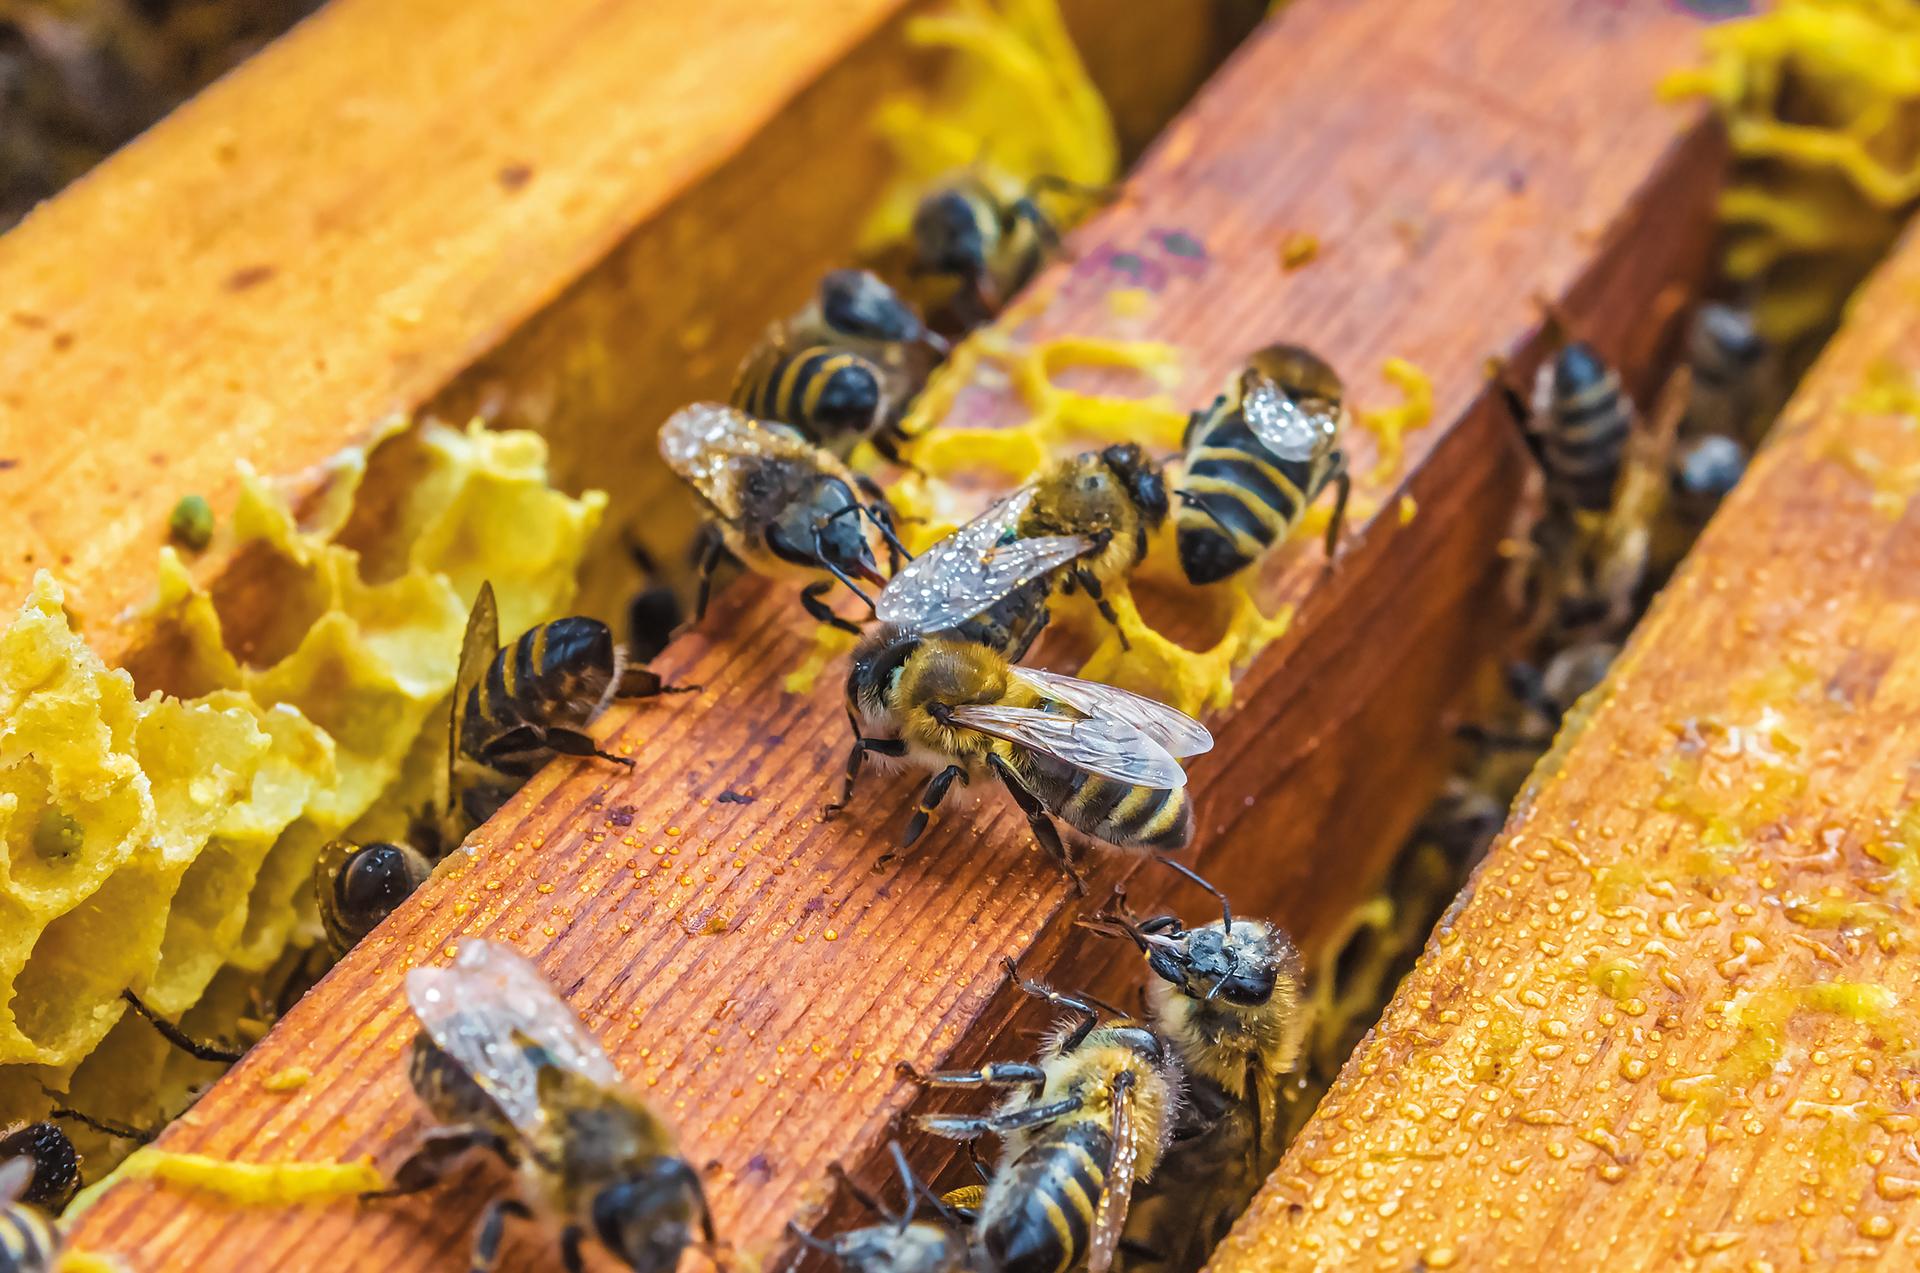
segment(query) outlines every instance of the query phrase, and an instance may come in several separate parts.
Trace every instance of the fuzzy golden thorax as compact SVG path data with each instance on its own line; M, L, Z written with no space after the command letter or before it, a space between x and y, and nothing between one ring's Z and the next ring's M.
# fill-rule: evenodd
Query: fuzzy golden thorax
M1040 695L1013 675L1009 663L995 651L967 642L926 639L907 657L888 696L890 708L900 722L901 736L913 746L944 755L964 764L984 763L987 752L999 744L985 734L940 723L937 709L965 704L1034 705Z
M1143 525L1142 513L1121 479L1099 452L1091 452L1060 462L1039 481L1017 531L1022 538L1056 535L1109 536L1105 548L1082 563L1102 582L1123 576L1139 560Z
M1274 1080L1292 1071L1298 1063L1309 1022L1302 995L1302 974L1297 950L1280 930L1256 921L1237 920L1227 946L1236 961L1265 966L1271 973L1272 992L1259 1002L1241 1002L1224 994L1206 995L1209 986L1190 980L1185 986L1163 978L1152 981L1147 988L1149 1015L1156 1028L1169 1038L1183 1063L1196 1074L1211 1080L1235 1098L1244 1097L1249 1069ZM1195 932L1219 932L1219 923Z
M1168 1142L1179 1106L1182 1081L1173 1049L1141 1022L1117 1019L1098 1027L1072 1052L1060 1053L1055 1041L1042 1053L1041 1064L1046 1076L1045 1088L1037 1097L1023 1092L1001 1106L1003 1111L1047 1103L1078 1093L1084 1100L1080 1109L1055 1122L1035 1129L1011 1133L1004 1142L1002 1164L1016 1161L1037 1141L1046 1139L1050 1130L1089 1120L1102 1127L1111 1127L1114 1096L1122 1073L1131 1075L1130 1097L1140 1150L1135 1169L1135 1181L1145 1181L1156 1168Z

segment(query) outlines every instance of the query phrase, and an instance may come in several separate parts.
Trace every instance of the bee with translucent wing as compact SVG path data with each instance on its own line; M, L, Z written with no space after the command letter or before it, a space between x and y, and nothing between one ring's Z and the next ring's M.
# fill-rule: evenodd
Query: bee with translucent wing
M995 607L1039 581L1031 605L1044 601L1056 579L1064 591L1084 590L1109 623L1119 622L1103 590L1126 577L1146 554L1149 535L1165 520L1169 505L1161 468L1135 445L1125 444L1085 453L1054 465L1035 482L1010 495L900 569L875 602L878 619L928 633L957 628L966 636L968 623L988 620ZM1016 658L1022 651L1001 650Z
M591 1236L629 1268L651 1273L672 1271L698 1231L709 1250L716 1244L700 1177L678 1154L671 1131L647 1106L628 1092L616 1067L535 967L504 944L465 938L452 968L418 968L407 974L407 996L421 1027L410 1048L409 1077L416 1093L441 1125L427 1134L394 1175L394 1188L373 1197L407 1194L433 1187L470 1150L485 1149L519 1170L523 1199L498 1199L489 1206L475 1236L472 1268L480 1273L493 1268L507 1219L538 1217L559 1228L563 1265L572 1273L584 1268L582 1245Z
M1194 817L1179 759L1209 751L1213 739L1203 726L1171 707L1111 686L1014 666L992 649L965 641L886 626L869 635L855 651L847 685L848 714L855 736L840 800L825 811L830 817L848 804L866 754L899 759L934 773L900 839L903 848L916 842L953 783L988 775L997 778L1024 814L1041 847L1084 889L1054 823L1055 817L1093 838L1120 847L1172 853L1189 844Z
M802 605L815 620L857 634L858 627L834 614L822 598L837 579L871 608L874 602L854 580L885 585L876 563L882 549L896 565L906 554L893 531L891 511L877 487L787 426L757 420L735 408L704 402L678 411L661 429L658 446L669 467L691 486L708 510L718 533L702 556L694 622L704 617L712 576L724 548L755 572L770 578L797 577L812 580L802 591Z

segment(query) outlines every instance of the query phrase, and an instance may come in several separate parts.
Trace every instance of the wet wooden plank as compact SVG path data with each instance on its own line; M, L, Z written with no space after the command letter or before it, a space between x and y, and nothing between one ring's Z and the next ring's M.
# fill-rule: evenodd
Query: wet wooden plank
M1215 1261L1214 1269L1583 1267L1741 1269L1911 1267L1920 1236L1909 1200L1920 1187L1920 1115L1912 1066L1920 966L1915 789L1920 521L1912 500L1920 467L1920 331L1911 306L1920 278L1920 241L1910 236L1859 297L1754 465L1616 664L1586 722L1546 767L1452 917Z
M1533 295L1555 295L1603 347L1644 364L1657 298L1684 296L1705 268L1717 142L1696 117L1655 105L1651 85L1691 45L1697 25L1654 0L1605 8L1564 0L1519 15L1451 2L1401 12L1332 0L1301 0L1249 44L1152 151L1120 200L1076 235L1026 335L1101 334L1172 340L1186 352L1182 399L1197 404L1253 344L1305 337L1346 370L1362 407L1391 401L1377 374L1387 356L1407 357L1433 376L1438 424L1407 439L1403 467L1362 491L1383 513L1358 530L1332 574L1310 547L1278 554L1258 589L1263 606L1299 605L1290 636L1247 671L1216 727L1219 749L1195 767L1203 867L1231 883L1240 901L1314 936L1362 896L1439 779L1438 718L1461 673L1502 627L1491 609L1496 552L1524 471L1517 445L1483 400L1485 355L1526 350L1537 326ZM531 950L704 1163L723 1232L751 1254L777 1254L787 1219L819 1217L829 1159L867 1170L911 1094L892 1071L900 1058L928 1066L995 1047L1024 1051L996 965L1011 954L1066 981L1130 981L1135 959L1074 945L1070 921L1086 907L1030 846L1020 819L991 798L946 818L904 862L876 874L910 798L906 784L871 782L841 821L820 823L846 744L837 683L797 696L780 687L809 644L792 597L745 582L656 664L673 679L706 685L696 701L615 709L605 734L639 762L633 773L554 765L476 836L473 863L437 881L349 958L163 1140L166 1147L257 1159L393 1153L418 1118L398 1060L409 1031L398 974L474 932L504 936ZM387 1268L458 1267L484 1189L475 1186L407 1205L246 1212L136 1184L117 1189L83 1220L78 1240L146 1267L333 1266L346 1257ZM1210 264L1196 277L1171 276L1142 314L1121 313L1108 298L1137 253L1173 229L1204 242ZM1105 860L1091 900L1126 875L1142 905L1167 897L1166 873ZM1326 244L1317 263L1283 274L1280 241L1303 229ZM1019 411L984 381L961 399L968 420ZM259 1079L295 1063L317 1075L299 1092L267 1096ZM1197 643L1202 620L1147 596L1177 637ZM507 1267L550 1256L528 1235Z

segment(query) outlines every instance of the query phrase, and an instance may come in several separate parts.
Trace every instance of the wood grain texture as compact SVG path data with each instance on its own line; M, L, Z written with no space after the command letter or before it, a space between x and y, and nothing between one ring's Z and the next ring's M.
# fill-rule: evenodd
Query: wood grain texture
M1461 1L1401 10L1340 0L1302 0L1254 38L1149 155L1121 200L1076 236L1033 332L1157 336L1189 351L1184 397L1196 404L1253 344L1305 337L1345 369L1363 406L1386 399L1374 372L1389 354L1408 357L1434 375L1439 424L1409 439L1406 469L1373 498L1412 494L1420 511L1407 525L1390 512L1357 531L1331 575L1314 551L1279 553L1261 588L1263 603L1299 602L1294 633L1241 680L1236 709L1216 722L1219 749L1195 769L1203 865L1244 901L1312 935L1364 894L1440 776L1435 719L1489 630L1494 554L1523 473L1517 443L1483 403L1483 359L1533 341L1535 292L1556 295L1603 347L1643 361L1656 297L1690 288L1705 267L1717 143L1694 116L1654 105L1652 83L1691 46L1697 26L1654 0L1604 7L1564 0L1505 14ZM708 686L696 700L614 709L604 735L639 762L631 775L596 766L553 765L472 839L473 861L435 881L361 947L164 1137L166 1147L257 1159L396 1154L419 1119L398 1058L411 1031L398 978L471 933L500 935L531 951L704 1163L723 1233L748 1253L778 1256L787 1218L817 1219L829 1201L828 1160L868 1172L911 1093L893 1074L897 1059L928 1066L994 1048L1025 1052L996 963L1011 954L1066 980L1130 981L1134 956L1073 946L1070 919L1087 907L1030 846L1019 818L991 797L952 811L907 859L876 874L910 802L906 783L870 780L842 820L820 823L847 743L837 683L797 697L778 688L808 644L792 595L738 585L655 665L675 680ZM76 1241L146 1268L455 1268L493 1176L476 1172L454 1191L406 1204L249 1212L139 1184L118 1187L83 1219ZM1113 255L1172 227L1199 237L1211 256L1204 275L1170 281L1143 318L1123 320L1108 303ZM1167 897L1165 874L1106 858L1090 901L1128 873L1142 905ZM1283 276L1278 243L1304 227L1328 244L1318 264ZM970 420L1019 414L1001 391L982 383L954 408ZM317 1075L296 1093L268 1096L259 1080L295 1063ZM503 1267L546 1267L551 1245L522 1233ZM1198 640L1191 612L1170 630Z
M1920 284L1920 240L1910 236L1860 296L1763 451L1614 667L1585 725L1559 745L1453 915L1213 1264L1215 1270L1507 1268L1912 1268L1920 1248L1916 990L1920 988L1916 813L1920 508L1912 502L1920 466L1920 330L1911 304Z

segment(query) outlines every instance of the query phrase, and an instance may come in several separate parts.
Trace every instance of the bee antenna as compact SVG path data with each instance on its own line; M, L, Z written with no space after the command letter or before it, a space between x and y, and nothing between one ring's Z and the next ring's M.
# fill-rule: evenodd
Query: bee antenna
M1158 857L1158 861L1203 889L1220 902L1223 916L1224 931L1230 933L1234 924L1229 901L1222 891L1191 868L1169 857Z
M797 1221L789 1220L787 1227L792 1236L814 1251L828 1255L835 1254L834 1243L822 1238L800 1225Z

